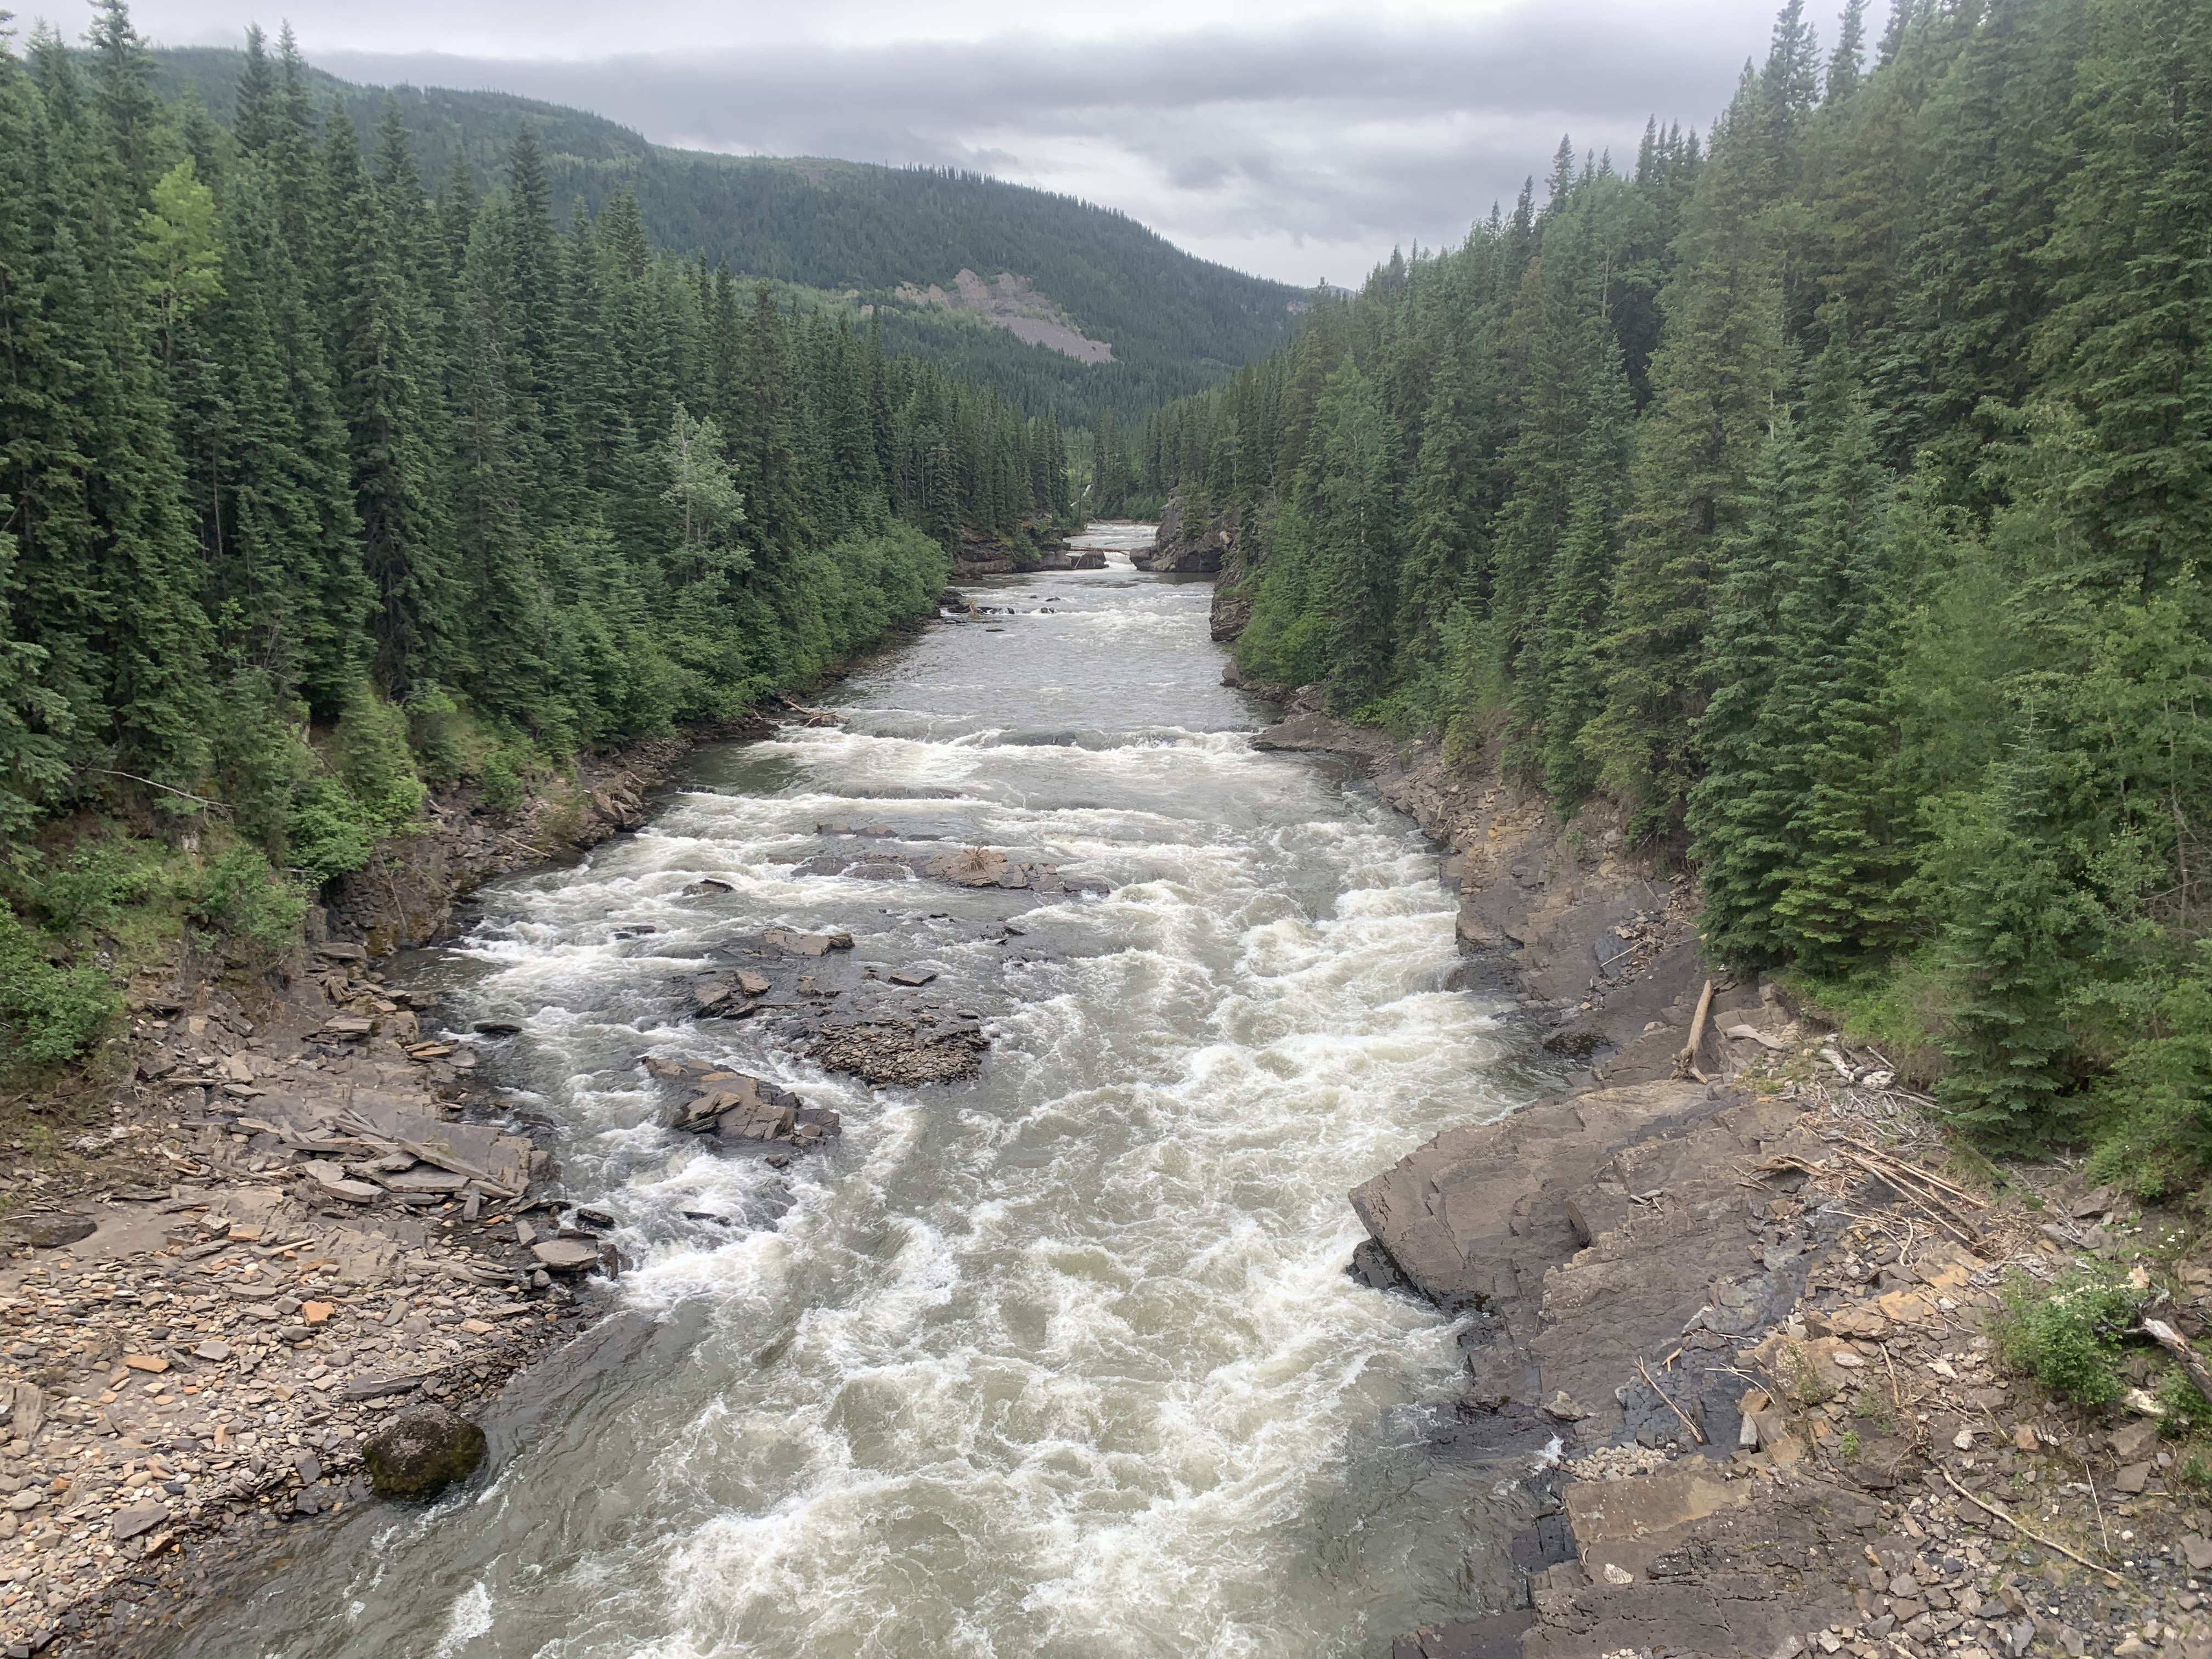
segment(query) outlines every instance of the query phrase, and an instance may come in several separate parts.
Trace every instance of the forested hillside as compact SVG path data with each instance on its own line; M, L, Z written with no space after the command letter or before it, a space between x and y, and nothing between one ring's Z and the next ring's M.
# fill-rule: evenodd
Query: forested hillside
M39 33L24 58L0 51L0 1018L22 1054L65 1055L95 1031L113 996L100 965L70 957L128 913L172 905L199 926L282 941L313 884L362 865L375 839L415 823L428 787L473 779L495 806L580 748L735 714L932 605L963 530L1009 540L1071 511L1060 431L827 316L796 317L702 261L654 250L631 193L557 223L542 155L526 127L492 178L461 161L430 191L392 109L366 143L343 102L317 107L296 56L249 56L229 129L154 93L155 64L118 0L101 0L87 61Z
M435 183L463 159L479 178L501 171L520 126L536 131L553 216L563 221L575 201L599 215L623 191L634 196L647 233L656 245L751 276L823 291L824 302L877 307L892 352L917 354L1036 414L1086 428L1102 409L1130 423L1164 401L1218 384L1227 370L1273 349L1292 334L1298 291L1194 258L1126 216L1066 198L983 177L829 161L728 156L661 148L615 123L586 112L500 93L358 86L307 69L307 88L319 109L339 101L364 132L375 128L388 102L410 136L422 173ZM1030 278L1090 336L1114 343L1115 362L1088 367L995 330L897 301L900 283L949 284L963 266L989 277L1006 270ZM155 56L162 89L196 94L221 125L234 121L246 55L218 48L161 49Z
M1293 348L1146 424L1129 483L1239 514L1253 614L1237 650L1248 672L1286 685L1326 681L1335 707L1402 730L1441 731L1571 809L1601 791L1624 803L1637 836L1698 870L1711 953L1742 968L1789 965L1898 1046L1966 1122L2001 1140L2095 1134L2106 1171L2150 1187L2193 1178L2212 1146L2212 944L2207 944L2212 770L2212 9L2191 0L1905 0L1869 55L1856 0L1825 52L1793 0L1711 138L1655 129L1626 168L1560 149L1549 179L1449 254L1379 270L1356 301L1318 313Z

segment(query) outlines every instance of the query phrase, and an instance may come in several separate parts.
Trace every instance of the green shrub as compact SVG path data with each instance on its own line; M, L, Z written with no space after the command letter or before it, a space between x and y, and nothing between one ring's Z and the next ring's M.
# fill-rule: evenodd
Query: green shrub
M2124 985L2106 985L2077 1004L2118 1036L2111 1072L2096 1086L2095 1146L2091 1166L2094 1179L2120 1184L2141 1200L2153 1200L2189 1188L2212 1166L2212 941L2203 941L2183 969L2148 974Z
M237 846L212 860L204 874L193 908L198 918L234 943L247 945L266 958L287 955L298 940L307 899L296 884L282 878L256 849Z
M2191 1492L2200 1500L2212 1498L2212 1455L2202 1447L2189 1449L2179 1456L2166 1478L2170 1485Z
M2075 1272L2047 1286L2019 1273L2008 1279L1996 1329L1998 1354L2010 1367L2032 1374L2051 1393L2091 1406L2105 1405L2118 1398L2125 1388L2117 1369L2124 1333L2137 1322L2146 1294L2107 1273Z
M374 847L374 827L349 790L337 779L326 777L312 780L295 795L287 818L287 838L290 864L317 887L337 876L365 867Z
M364 689L350 700L329 742L330 757L337 775L374 830L387 832L419 817L425 793L410 744L406 712Z
M297 790L323 770L320 759L305 740L306 707L281 696L260 670L241 670L232 677L220 696L210 700L209 735L214 756L216 793L232 809L230 824L237 833L276 858L283 857L289 808Z
M478 769L479 798L484 806L495 812L507 813L520 806L527 797L526 760L507 747L493 750Z
M405 706L408 740L422 777L433 788L452 787L471 771L476 751L482 746L469 714L443 688L433 687L412 698Z
M2212 1432L2212 1405L2179 1367L2169 1367L2160 1381L2154 1395L2161 1410L2160 1428L2169 1437L2190 1439Z
M97 1040L118 1012L121 1000L106 974L90 964L63 965L49 960L45 941L21 921L13 910L0 905L0 1024L15 1056L39 1066L55 1064L76 1056Z
M77 848L64 862L35 881L35 903L52 932L66 936L82 929L110 930L120 919L125 908L143 904L155 896L162 884L159 860L141 855L137 847L109 842L96 842Z

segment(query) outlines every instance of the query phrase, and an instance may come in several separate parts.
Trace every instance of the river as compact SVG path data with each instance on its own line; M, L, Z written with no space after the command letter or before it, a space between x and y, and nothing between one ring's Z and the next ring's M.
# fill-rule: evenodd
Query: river
M487 1050L482 1072L561 1157L566 1190L617 1212L630 1271L598 1293L641 1334L533 1408L492 1414L496 1474L426 1510L374 1505L324 1530L289 1567L179 1651L356 1659L1109 1659L1381 1655L1412 1624L1503 1602L1504 1539L1527 1511L1516 1482L1432 1455L1429 1431L1460 1390L1453 1328L1425 1306L1356 1285L1343 1267L1360 1235L1345 1191L1447 1125L1498 1115L1537 1087L1498 1005L1454 988L1453 908L1431 847L1340 763L1252 748L1264 706L1219 684L1222 655L1206 638L1209 584L1135 572L1124 552L1148 531L1108 526L1109 569L986 580L969 591L1012 614L928 629L825 696L848 723L705 749L643 832L485 890L462 938L410 959L404 980L453 1024L513 1019L523 1034ZM729 944L771 923L850 929L861 958L932 963L946 1004L981 1014L995 1045L976 1082L881 1092L817 1073L750 1025L686 1019L688 985ZM647 1053L740 1065L843 1113L842 1139L780 1174L657 1127L666 1105L636 1064ZM1114 890L1027 911L1006 937L1010 895L796 872L832 818L1048 857ZM686 897L701 876L734 890Z

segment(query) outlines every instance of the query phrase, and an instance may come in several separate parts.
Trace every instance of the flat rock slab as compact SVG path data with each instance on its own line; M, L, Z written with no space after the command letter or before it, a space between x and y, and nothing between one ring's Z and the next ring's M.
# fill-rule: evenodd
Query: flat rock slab
M1698 1458L1652 1474L1606 1481L1569 1483L1562 1494L1584 1566L1594 1581L1605 1578L1604 1567L1613 1565L1641 1579L1653 1560L1673 1547L1690 1524L1729 1509L1745 1507L1752 1499L1751 1482L1723 1480L1717 1467Z
M14 1243L38 1249L60 1249L91 1237L98 1229L97 1222L90 1218L72 1214L47 1214L11 1218L0 1234Z
M848 932L810 933L787 928L774 928L766 931L763 937L763 945L789 956L819 958L833 950L848 950L854 948L854 938Z
M309 1160L301 1166L320 1193L350 1203L365 1205L374 1203L384 1196L384 1188L370 1182L355 1180L346 1176L338 1166L323 1160Z
M495 1126L447 1121L408 1109L391 1100L356 1098L355 1109L380 1138L416 1146L435 1155L439 1162L461 1166L462 1170L477 1173L512 1191L520 1192L528 1185L531 1143L503 1133Z
M1448 1310L1538 1295L1544 1272L1570 1257L1586 1240L1569 1217L1567 1197L1591 1183L1621 1148L1672 1125L1686 1125L1723 1110L1729 1098L1700 1084L1668 1082L1598 1091L1532 1105L1497 1121L1449 1129L1351 1193L1351 1202L1369 1231L1418 1289Z
M599 1264L600 1258L599 1247L595 1243L580 1240L556 1240L535 1243L531 1247L532 1254L538 1262L550 1272L570 1273L582 1271Z
M405 1376L402 1377L366 1377L351 1380L344 1387L343 1392L345 1399L356 1401L378 1398L415 1392L422 1384L419 1377Z
M117 1512L112 1518L111 1524L113 1536L119 1541L137 1537L167 1522L170 1514L168 1507L161 1503L145 1503L127 1507Z
M469 1177L452 1171L419 1164L409 1170L380 1176L380 1180L387 1190L398 1194L447 1194L456 1193L469 1183Z

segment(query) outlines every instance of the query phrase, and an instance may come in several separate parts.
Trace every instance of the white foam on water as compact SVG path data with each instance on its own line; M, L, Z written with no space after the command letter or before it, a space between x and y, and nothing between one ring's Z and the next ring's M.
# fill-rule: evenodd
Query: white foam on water
M1132 708L1115 743L1008 741L1024 664L970 629L944 629L903 659L851 689L857 729L801 730L714 758L646 833L495 890L481 930L450 957L465 1003L525 1027L487 1066L556 1126L569 1188L623 1216L621 1302L661 1322L656 1341L510 1461L483 1501L387 1535L368 1565L331 1553L264 1608L285 1659L432 1650L444 1658L1089 1659L1355 1656L1460 1598L1481 1572L1417 1541L1443 1480L1419 1462L1420 1423L1460 1388L1453 1328L1420 1304L1360 1287L1343 1270L1362 1233L1344 1193L1445 1126L1500 1112L1521 1096L1492 1005L1444 988L1456 950L1432 849L1324 763L1254 751L1230 693L1176 691L1187 707ZM975 1085L884 1091L823 1075L753 1031L686 1021L680 991L735 932L774 920L845 927L940 964L961 997L990 995L996 1047ZM1104 899L1041 906L1023 924L1062 930L1068 954L1017 965L961 917L944 887L799 875L775 856L820 850L815 824L835 817L1036 852L1118 884ZM741 1063L846 1115L842 1143L779 1174L669 1134L633 1061L647 1052ZM1133 581L1085 599L1199 652L1205 589ZM1105 685L1129 669L1115 632L1097 627L1056 636L1054 680ZM992 685L968 732L919 737L906 691L936 699L968 672ZM721 1230L682 1220L685 1209L738 1216L789 1202L775 1224ZM1488 1474L1466 1515L1506 1512ZM702 899L679 890L703 873L736 888Z

